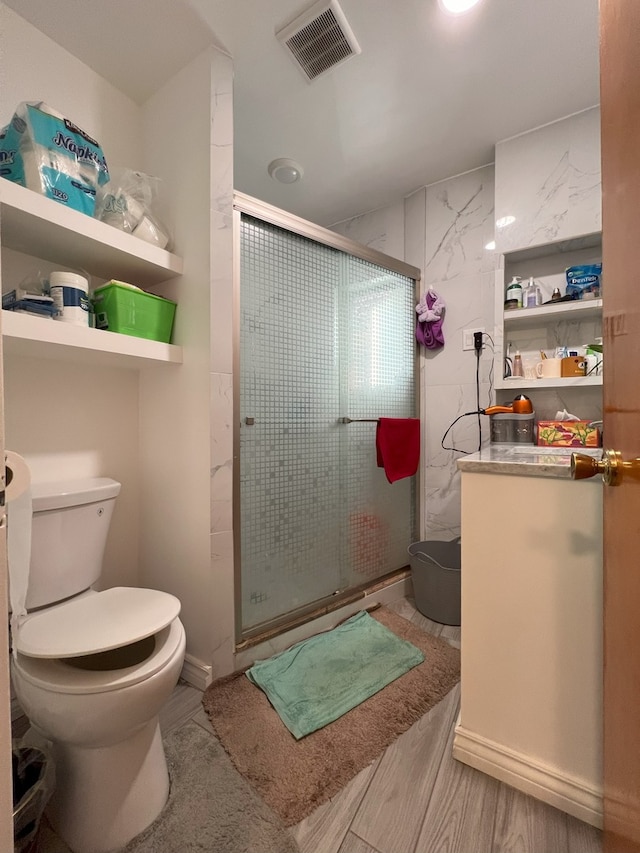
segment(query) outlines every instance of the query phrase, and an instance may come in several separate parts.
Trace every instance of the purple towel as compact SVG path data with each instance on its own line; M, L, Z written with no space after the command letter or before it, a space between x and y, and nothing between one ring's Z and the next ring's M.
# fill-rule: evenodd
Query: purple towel
M442 329L445 305L444 300L430 288L423 296L416 308L418 319L416 326L415 335L418 342L428 349L437 349L444 346L444 337Z

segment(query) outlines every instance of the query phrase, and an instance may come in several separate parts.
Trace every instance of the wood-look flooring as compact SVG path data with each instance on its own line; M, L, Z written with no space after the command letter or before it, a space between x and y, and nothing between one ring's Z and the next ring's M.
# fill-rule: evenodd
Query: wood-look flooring
M602 839L598 830L453 759L451 753L453 734L459 711L459 685L440 703L402 735L373 763L362 771L337 795L292 829L302 853L602 853ZM161 727L165 735L193 719L213 735L208 718L201 705L201 692L181 682L161 713ZM402 599L389 607L429 632L440 636L457 647L460 642L460 629L439 625L421 615L410 599ZM67 848L48 830L43 835L42 853L67 853ZM158 853L192 853L187 850L173 851L159 850ZM254 853L279 853L275 851L250 851Z

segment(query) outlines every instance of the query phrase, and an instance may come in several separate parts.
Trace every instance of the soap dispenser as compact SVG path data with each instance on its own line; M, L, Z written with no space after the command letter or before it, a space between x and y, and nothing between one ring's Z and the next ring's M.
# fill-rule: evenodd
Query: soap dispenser
M506 301L517 300L517 307L520 308L523 306L523 289L521 283L522 279L518 276L514 276L511 281L506 290Z
M524 299L524 307L528 308L537 307L540 303L539 297L540 291L535 285L533 277L529 277L529 282L525 290Z

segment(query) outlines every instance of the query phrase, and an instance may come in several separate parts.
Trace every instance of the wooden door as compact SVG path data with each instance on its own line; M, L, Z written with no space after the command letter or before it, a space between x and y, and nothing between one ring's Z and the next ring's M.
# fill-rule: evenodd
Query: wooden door
M11 738L9 656L8 635L5 621L0 644L0 850L13 850L13 820L12 816L13 804L11 764ZM6 545L6 521L4 500L0 504L0 613L5 614L9 613L7 583L8 575ZM0 314L0 460L1 466L0 473L4 474L4 414L1 311ZM1 482L0 490L4 489L4 481Z
M626 461L640 456L640 0L600 0L603 208L604 362L604 447L620 451ZM640 850L640 481L625 475L621 485L605 488L604 497L604 802L605 850L614 853Z

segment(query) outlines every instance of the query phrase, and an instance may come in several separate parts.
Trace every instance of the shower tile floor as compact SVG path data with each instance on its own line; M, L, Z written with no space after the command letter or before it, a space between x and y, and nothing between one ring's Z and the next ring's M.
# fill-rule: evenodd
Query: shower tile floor
M602 832L451 758L453 733L459 711L459 685L440 703L390 745L378 759L359 773L339 794L291 829L303 853L516 853L602 853ZM207 715L201 705L201 692L180 682L163 710L160 723L165 736L193 719L214 737ZM386 605L427 631L459 647L461 629L437 624L418 613L411 598ZM44 822L38 853L71 853ZM25 729L23 717L15 722L15 734ZM192 853L188 850L165 851L157 853ZM251 853L279 853L275 851L251 851Z

